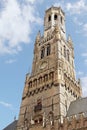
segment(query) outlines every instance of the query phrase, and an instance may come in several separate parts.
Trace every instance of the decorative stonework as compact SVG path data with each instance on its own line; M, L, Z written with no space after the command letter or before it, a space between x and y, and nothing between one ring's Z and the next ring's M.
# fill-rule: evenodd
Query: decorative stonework
M65 15L61 8L56 7L52 7L45 12L44 25L44 33L42 37L40 31L38 33L36 37L34 49L34 55L31 74L27 74L26 76L25 85L23 93L18 122L17 126L17 130L44 130L42 129L49 130L65 130L72 129L72 122L69 121L66 117L67 111L69 107L71 102L81 97L81 90L80 81L77 81L75 77L74 60L74 56L73 45L72 41L70 37L69 36L67 41L66 39L65 22ZM75 125L78 125L77 121Z

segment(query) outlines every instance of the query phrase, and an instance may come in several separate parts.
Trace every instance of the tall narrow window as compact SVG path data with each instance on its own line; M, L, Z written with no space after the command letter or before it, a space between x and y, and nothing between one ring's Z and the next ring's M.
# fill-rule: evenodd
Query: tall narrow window
M31 89L32 85L32 81L29 82L29 86Z
M55 78L54 77L54 72L50 72L49 77L51 79Z
M37 86L37 79L36 79L33 81L33 85L36 86Z
M54 20L57 20L57 14L54 15Z
M39 80L39 84L42 83L42 77L41 77L37 80Z
M66 59L66 47L64 45L64 56Z
M69 61L70 60L69 51L68 49L67 51L67 60Z
M46 82L48 79L48 75L46 73L44 76L44 81Z
M41 59L44 58L45 53L45 49L44 46L41 50Z
M47 48L47 56L50 55L50 45L48 43Z
M48 20L49 23L51 20L51 15L49 15Z

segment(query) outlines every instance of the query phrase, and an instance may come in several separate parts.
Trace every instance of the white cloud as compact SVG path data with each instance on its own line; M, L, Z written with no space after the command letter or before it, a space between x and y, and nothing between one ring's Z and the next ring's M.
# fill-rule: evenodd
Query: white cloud
M41 24L42 22L42 21L39 17L37 11L34 9L36 9L34 5L27 4L23 3L18 3L18 1L16 0L2 0L2 6L4 6L0 12L0 54L4 54L9 53L9 54L16 53L22 50L22 44L25 43L25 44L30 42L30 35L32 32L33 23L34 24ZM26 0L32 3L36 2L34 1L36 0L30 1L32 0Z
M25 2L30 2L28 3L34 4L36 2L42 3L44 1L42 0L25 0Z
M8 108L12 108L12 104L10 104L6 102L0 101L0 105L1 105Z
M16 59L8 59L10 60L6 60L5 63L7 64L11 64L17 61Z
M54 6L61 6L62 9L66 11L64 12L69 16L70 16L73 22L78 26L81 26L77 28L79 29L75 31L76 33L81 34L85 36L87 36L87 24L84 24L84 23L86 19L83 18L86 17L87 13L87 1L85 0L78 0L76 1L71 1L73 2L69 1L71 2L61 1L59 2L54 4Z
M87 1L85 0L79 0L75 2L70 2L66 3L64 7L67 11L68 14L72 16L72 19L75 24L81 27L78 32L77 30L76 33L80 33L85 36L87 36L87 23L84 24L85 20L84 21L84 17L86 17L87 13Z
M71 12L69 13L72 14L80 14L84 12L85 11L87 11L87 5L85 0L80 0L78 1L77 1L73 3L67 3L66 6L67 11Z
M28 2L29 2L33 4L36 0L24 0Z
M87 77L83 77L81 78L82 84L83 96L87 96Z
M61 1L57 3L54 4L54 6L61 6L63 9L64 7L64 11L65 9L68 13L72 15L73 13L73 15L80 14L84 12L86 13L87 9L87 5L86 0L78 0L74 2L73 1L71 2Z

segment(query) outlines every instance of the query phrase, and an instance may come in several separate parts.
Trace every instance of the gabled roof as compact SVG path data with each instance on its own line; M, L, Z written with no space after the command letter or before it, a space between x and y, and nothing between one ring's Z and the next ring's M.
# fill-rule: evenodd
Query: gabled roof
M67 112L67 116L69 117L70 116L79 114L84 113L86 114L87 112L87 97L83 98L81 98L76 100L72 102L71 103L69 108Z
M2 130L16 130L17 122L17 120L16 120L10 124L5 128Z

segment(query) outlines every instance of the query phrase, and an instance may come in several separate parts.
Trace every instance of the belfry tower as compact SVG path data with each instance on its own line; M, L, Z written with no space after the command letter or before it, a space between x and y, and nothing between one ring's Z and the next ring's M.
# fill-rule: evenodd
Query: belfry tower
M22 99L19 116L17 127L17 130L40 130L44 129L45 130L58 129L58 121L62 122L64 117L66 116L70 103L80 97L81 97L82 92L79 79L77 82L75 75L74 60L74 51L72 39L69 35L67 40L66 36L65 21L65 15L61 8L59 7L53 7L52 5L52 7L47 10L46 9L44 20L44 32L43 37L39 31L36 37L34 49L34 55L31 74L27 74L26 76L25 85L23 93Z

